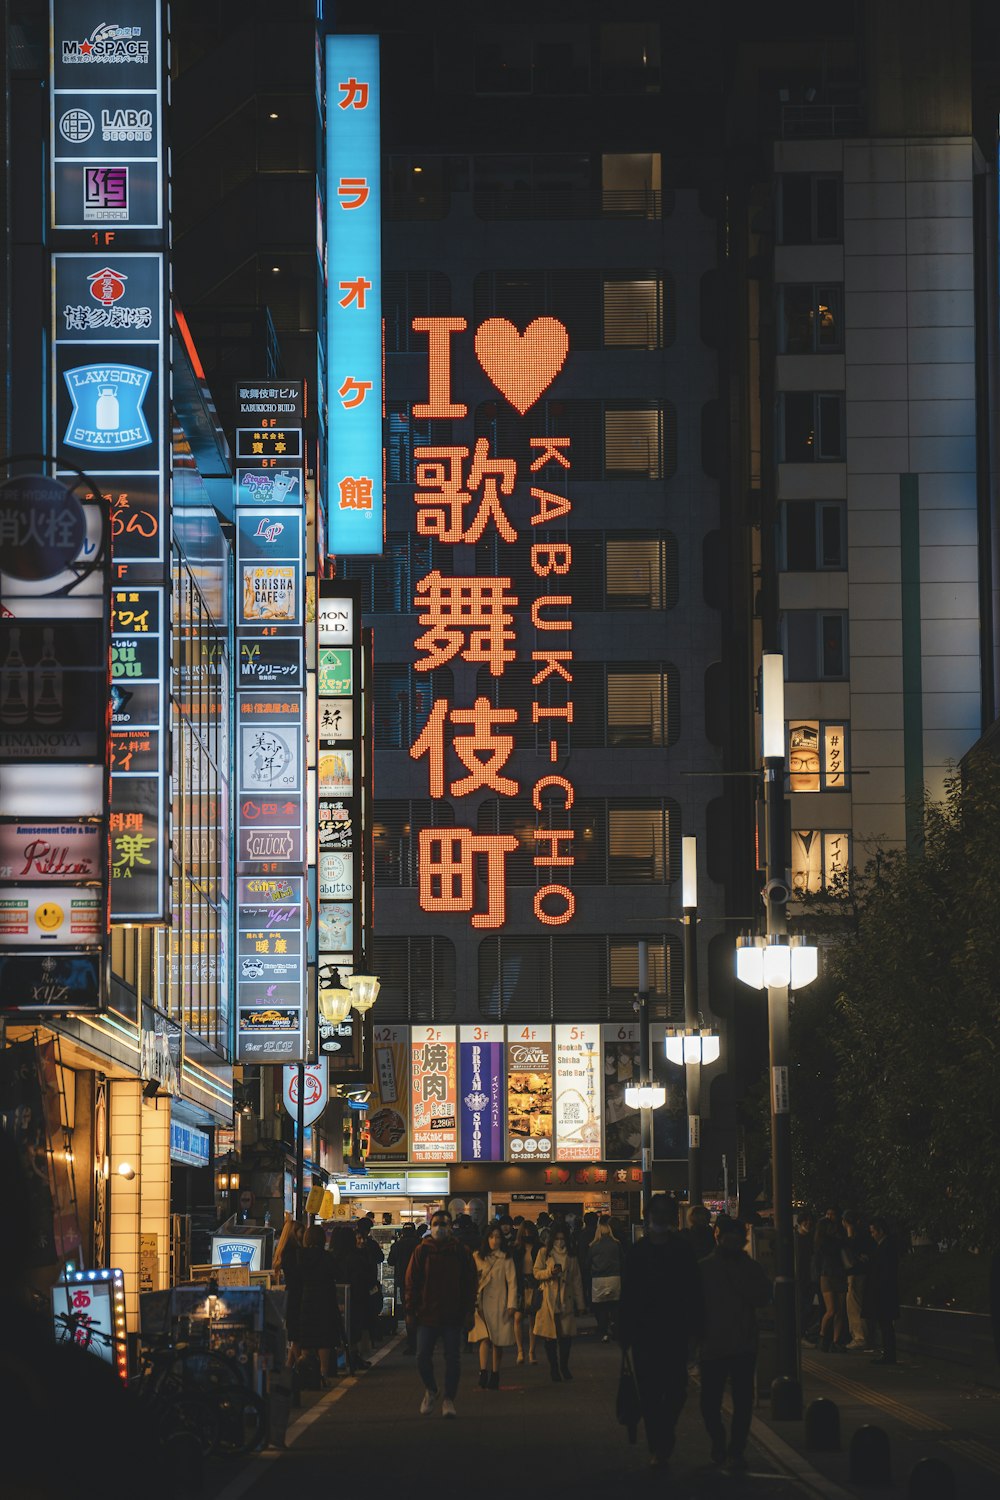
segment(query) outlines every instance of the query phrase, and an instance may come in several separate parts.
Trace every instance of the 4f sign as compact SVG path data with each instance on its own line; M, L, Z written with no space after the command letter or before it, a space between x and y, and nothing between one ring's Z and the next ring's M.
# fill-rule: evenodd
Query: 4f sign
M329 1094L328 1060L324 1057L319 1063L306 1065L304 1069L303 1122L305 1126L311 1125L323 1112L328 1102ZM298 1120L299 1094L299 1068L295 1065L286 1065L283 1069L283 1101L285 1109L293 1120Z

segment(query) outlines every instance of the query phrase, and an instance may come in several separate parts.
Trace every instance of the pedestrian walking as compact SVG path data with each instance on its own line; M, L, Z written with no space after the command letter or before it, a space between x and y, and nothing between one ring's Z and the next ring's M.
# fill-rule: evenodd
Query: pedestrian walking
M816 1255L815 1254L816 1219L812 1209L799 1211L796 1222L794 1241L794 1255L799 1331L802 1342L811 1348L818 1344L819 1316L816 1306L816 1300L819 1293Z
M337 1299L337 1277L334 1257L326 1251L324 1230L315 1224L305 1231L300 1261L300 1316L299 1343L303 1351L318 1351L321 1384L325 1387L329 1382L331 1350L347 1343Z
M700 1344L699 1363L701 1413L710 1439L712 1460L734 1474L746 1471L745 1447L751 1423L758 1342L756 1310L772 1300L771 1283L764 1269L745 1252L746 1225L740 1220L721 1215L716 1226L716 1249L698 1264L704 1300L704 1329ZM721 1410L727 1380L731 1389L732 1419L728 1445Z
M819 1284L824 1309L819 1330L821 1351L828 1353L841 1346L846 1320L847 1276L842 1253L844 1242L837 1225L829 1216L824 1216L817 1226L815 1246Z
M594 1228L594 1235L586 1255L587 1267L590 1274L592 1308L597 1322L598 1333L606 1344L613 1334L621 1297L623 1256L621 1246L614 1235L610 1217L605 1215L600 1218Z
M472 1256L452 1234L452 1218L448 1210L438 1209L432 1214L429 1235L419 1242L410 1258L406 1278L406 1300L417 1327L417 1367L424 1385L424 1394L420 1407L421 1416L432 1414L439 1395L434 1368L434 1351L439 1338L444 1343L445 1371L442 1416L456 1418L455 1399L459 1382L462 1335L472 1327L477 1291L477 1278Z
M652 1466L666 1466L674 1449L676 1424L686 1399L689 1352L703 1325L703 1297L697 1262L691 1248L678 1231L678 1208L675 1200L659 1193L651 1199L645 1223L645 1235L625 1254L618 1336L623 1347L631 1352Z
M488 1230L474 1257L478 1279L474 1323L469 1335L469 1342L479 1344L480 1388L500 1389L500 1371L504 1349L515 1346L514 1319L518 1304L518 1278L511 1252L506 1245L503 1230L499 1223L494 1223Z
M301 1353L300 1336L301 1312L301 1256L304 1233L302 1225L296 1221L290 1213L286 1213L281 1233L272 1258L272 1271L281 1275L284 1283L286 1303L285 1319L287 1347L287 1363L290 1368L294 1367Z
M550 1243L541 1247L534 1263L534 1275L541 1292L540 1304L535 1316L535 1336L545 1339L552 1381L572 1381L569 1364L572 1341L577 1329L576 1314L585 1312L583 1285L578 1257L571 1251L568 1231L562 1223L557 1222L552 1226Z
M714 1252L716 1245L715 1234L711 1224L711 1212L705 1205L696 1203L690 1206L687 1217L687 1225L683 1233L690 1243L696 1259L700 1260Z
M537 1364L534 1319L540 1303L540 1292L533 1273L534 1261L540 1247L538 1232L533 1221L524 1219L518 1229L512 1254L518 1280L519 1296L518 1310L514 1314L515 1338L518 1365L524 1363L526 1357L529 1364Z
M867 1276L874 1244L860 1214L850 1210L844 1212L842 1222L846 1237L842 1252L848 1283L846 1298L846 1312L850 1334L849 1350L863 1350L869 1346L869 1332L863 1309Z
M348 1290L346 1340L347 1363L351 1372L370 1367L370 1362L363 1358L360 1349L361 1341L367 1326L368 1299L371 1283L371 1270L369 1261L359 1248L355 1227L348 1223L334 1225L331 1237L331 1253L338 1283L346 1286Z
M416 1329L406 1304L405 1291L406 1273L410 1259L417 1243L417 1231L412 1222L408 1221L398 1232L386 1258L389 1265L393 1268L398 1304L403 1313L406 1333L404 1353L408 1355L414 1355L416 1350Z
M370 1277L365 1312L365 1324L372 1347L377 1347L379 1340L378 1320L382 1312L383 1300L379 1270L384 1260L384 1253L372 1234L374 1216L370 1214L358 1219L355 1229L358 1249L365 1259L370 1271Z
M883 1217L873 1217L869 1227L875 1245L870 1265L868 1296L865 1307L866 1315L878 1325L882 1354L871 1363L882 1365L895 1365L897 1360L895 1321L899 1314L898 1253L893 1237L889 1234L887 1222Z

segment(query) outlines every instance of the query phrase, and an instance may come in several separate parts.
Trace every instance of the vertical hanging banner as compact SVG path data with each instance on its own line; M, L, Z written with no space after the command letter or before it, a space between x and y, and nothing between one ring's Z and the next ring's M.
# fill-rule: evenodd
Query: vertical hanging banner
M460 1159L467 1163L481 1161L500 1162L505 1159L504 1062L504 1027L496 1023L460 1027Z
M166 794L168 755L168 491L167 352L171 317L166 275L165 52L162 0L130 0L126 14L109 17L98 0L50 0L50 224L57 248L51 257L51 443L67 483L82 469L100 489L109 508L114 571L113 678L111 689L111 916L115 922L163 922L168 915L169 815ZM151 645L160 653L156 672L146 672Z
M419 1025L411 1029L411 1105L412 1135L410 1160L414 1162L450 1162L458 1160L456 1026Z
M304 1061L308 1050L306 921L307 803L304 582L306 574L302 421L303 383L240 381L236 390L236 463L254 466L236 471L236 597L235 637L238 677L236 698L237 838L238 900L237 1059L258 1062Z
M330 35L326 38L327 392L328 401L327 506L327 540L329 551L341 556L382 554L383 546L383 358L382 349L379 46L377 36Z
M636 1023L610 1024L603 1025L603 1047L605 1159L609 1161L631 1161L640 1159L642 1139L640 1112L627 1104L625 1094L627 1088L640 1082L640 1051L639 1028Z
M409 1028L405 1026L376 1026L372 1034L374 1053L373 1095L369 1110L369 1144L368 1160L372 1162L404 1162L408 1160L409 1144L408 1128L409 1104Z
M553 1158L552 1032L549 1026L526 1025L507 1028L507 1156L511 1162L548 1161Z
M555 1026L555 1157L561 1161L598 1161L602 1156L602 1070L600 1026L595 1023Z

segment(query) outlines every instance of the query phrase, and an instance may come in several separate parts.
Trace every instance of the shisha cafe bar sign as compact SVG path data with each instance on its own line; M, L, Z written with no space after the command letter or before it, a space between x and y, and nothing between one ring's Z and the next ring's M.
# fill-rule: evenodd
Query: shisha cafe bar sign
M569 349L567 329L553 317L538 317L522 332L505 318L490 318L474 332L474 349L482 369L501 395L527 422L528 474L519 474L516 458L490 452L489 439L478 437L473 447L443 446L416 449L415 530L444 543L476 544L492 526L508 547L571 514L570 498L542 481L562 485L573 464L569 437L544 435L527 415L563 369ZM568 749L567 728L573 721L572 543L541 540L530 543L530 566L538 584L530 601L515 594L511 576L449 576L436 569L417 582L414 601L421 633L415 639L416 671L429 672L457 659L484 667L497 679L517 660L513 611L528 609L537 645L528 658L534 667L531 722L549 736L549 763L555 768ZM457 705L439 697L409 755L427 763L429 796L459 800L479 791L517 798L524 788L507 765L514 749L518 709L495 707L485 695ZM472 928L498 930L506 918L506 859L519 846L515 834L479 834L471 826L419 831L419 901L423 911L468 914ZM554 769L531 785L532 806L558 826L535 829L534 865L549 876L534 895L534 917L544 927L566 925L575 913L575 897L563 874L574 865L573 829L567 825L576 794L570 778ZM466 418L469 406L453 399L451 380L452 339L468 330L462 317L414 318L412 328L428 336L429 401L413 406L416 419ZM476 900L475 862L485 861L485 904ZM449 776L449 746L466 774ZM515 490L518 484L529 486L530 507Z

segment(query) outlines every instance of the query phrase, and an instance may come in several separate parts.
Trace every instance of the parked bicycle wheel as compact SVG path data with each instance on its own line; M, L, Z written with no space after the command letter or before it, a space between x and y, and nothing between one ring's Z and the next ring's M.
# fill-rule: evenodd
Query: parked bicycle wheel
M157 1428L163 1443L172 1443L180 1438L193 1441L202 1455L209 1455L218 1445L220 1418L214 1399L203 1394L188 1393L166 1397L155 1405ZM178 1442L178 1450L184 1447Z
M266 1406L262 1399L246 1388L239 1390L220 1390L213 1396L213 1406L217 1424L215 1452L240 1455L253 1451L264 1439L266 1432Z

